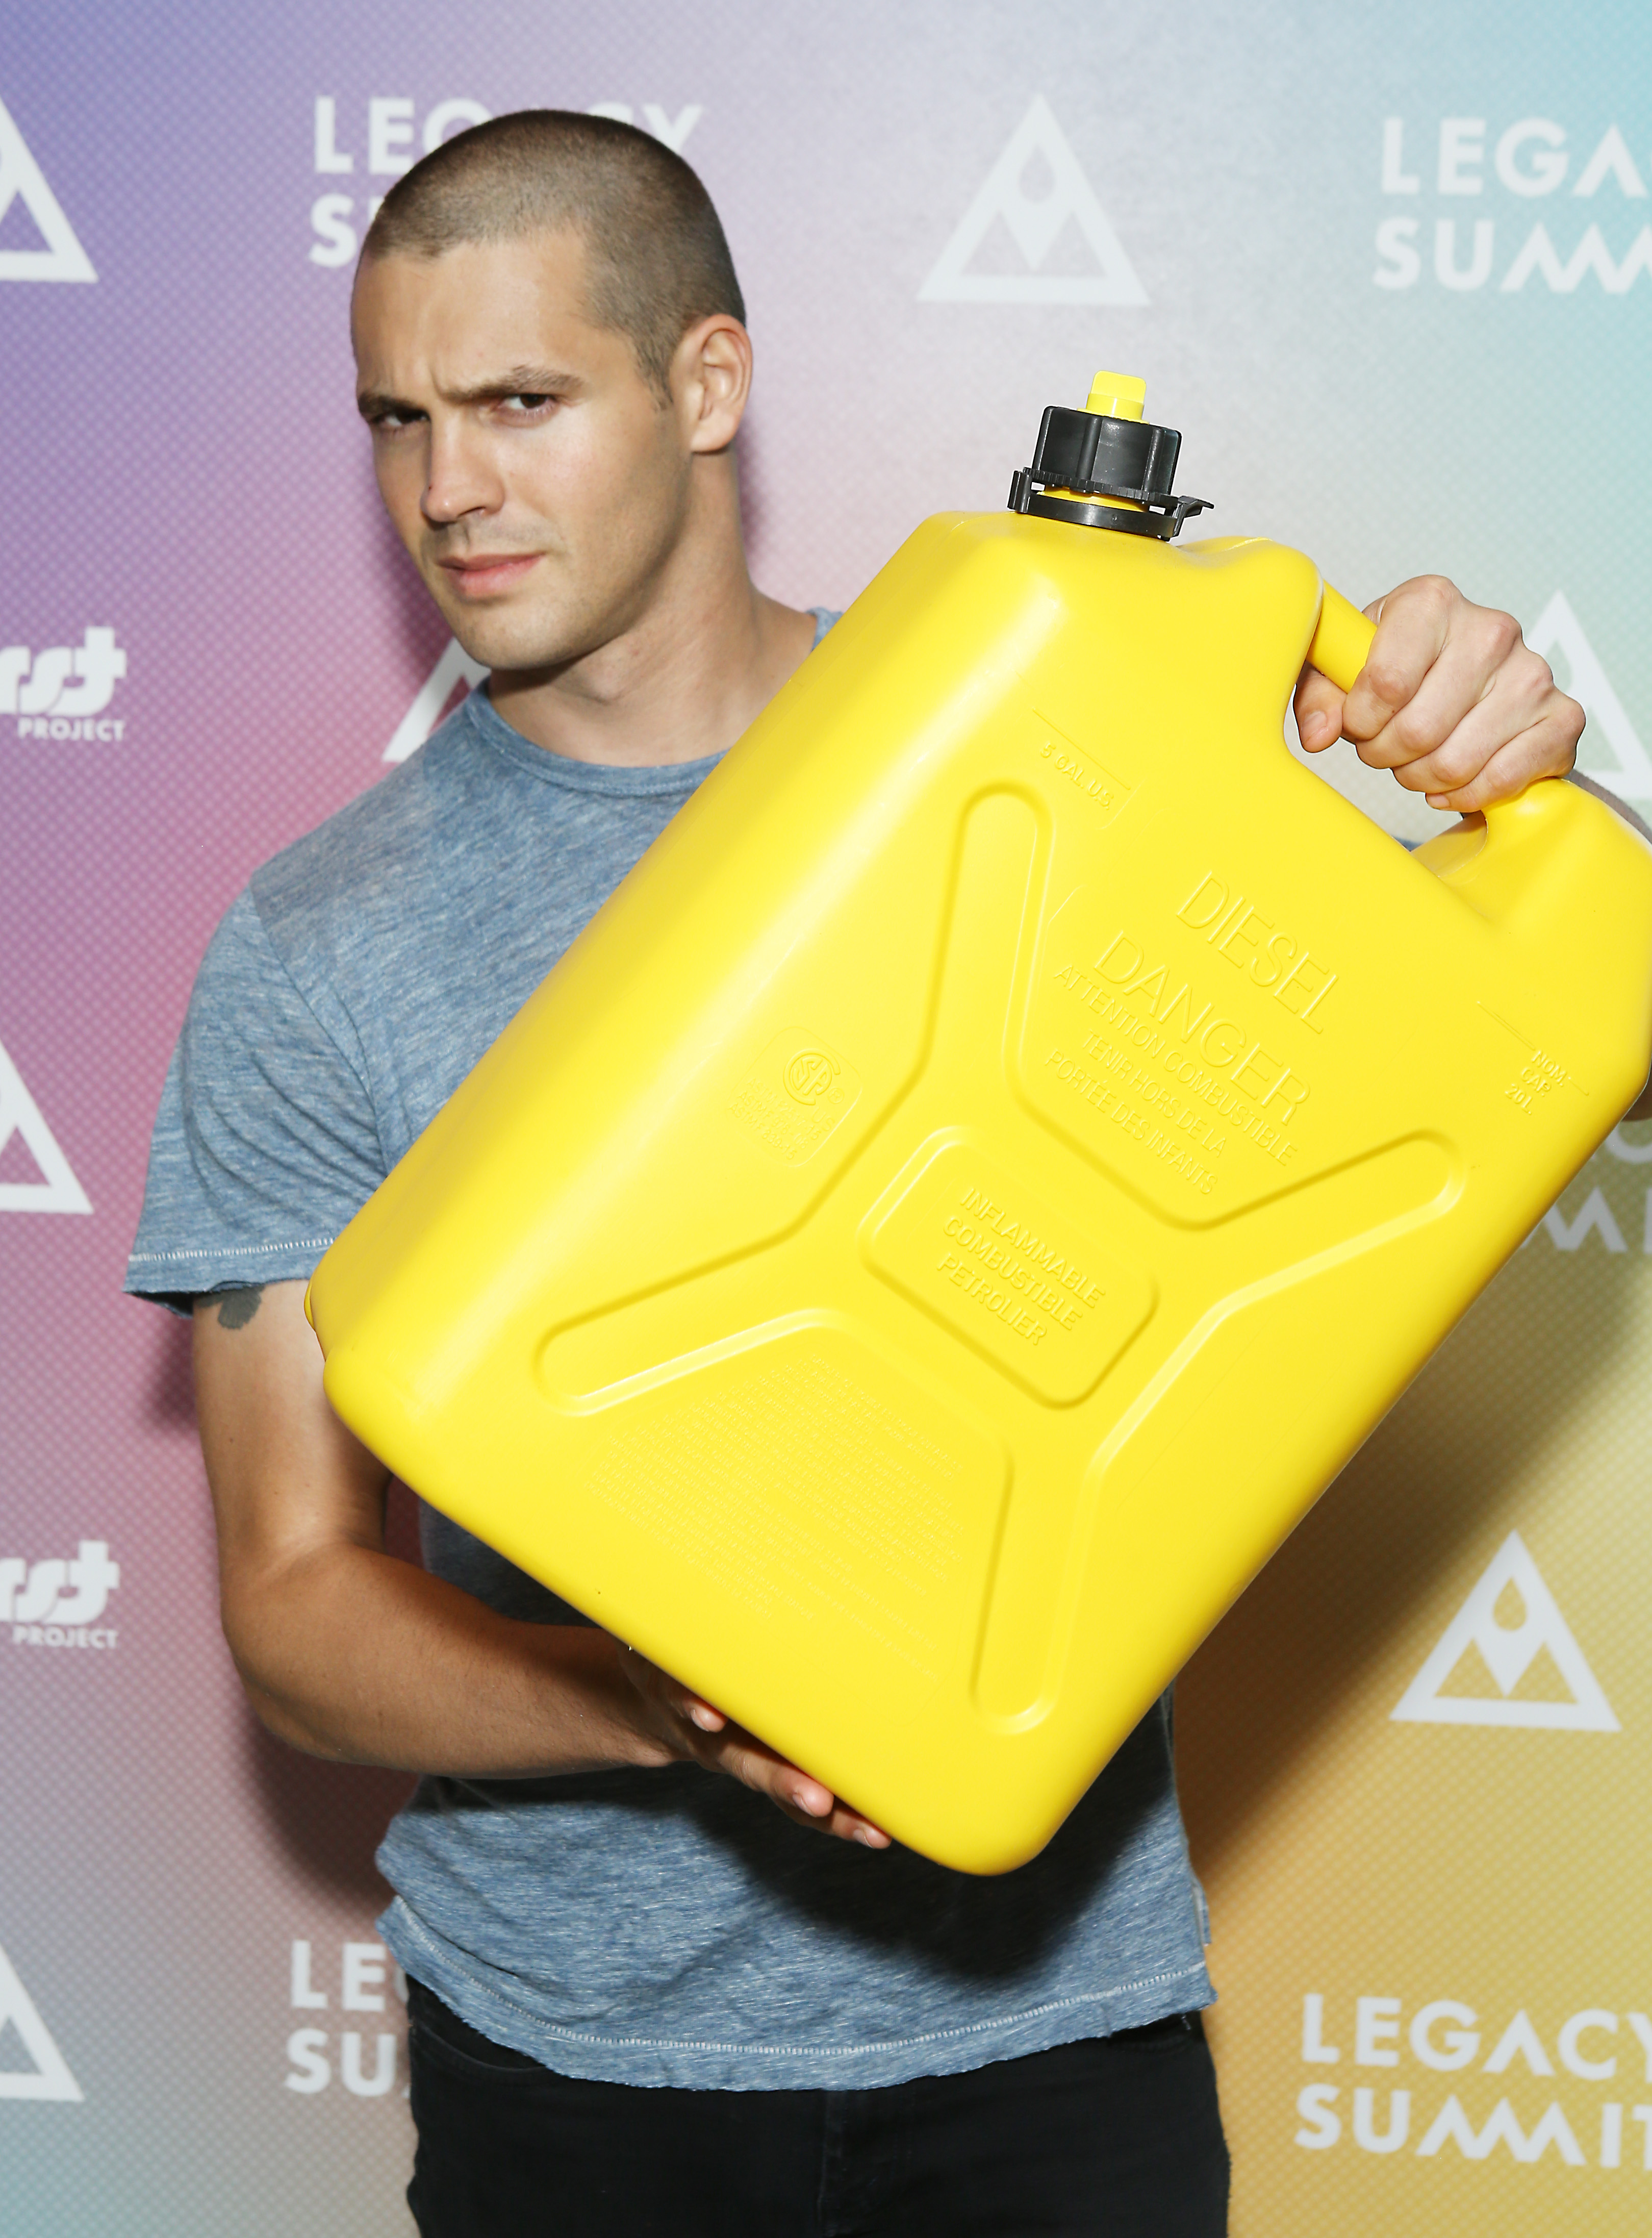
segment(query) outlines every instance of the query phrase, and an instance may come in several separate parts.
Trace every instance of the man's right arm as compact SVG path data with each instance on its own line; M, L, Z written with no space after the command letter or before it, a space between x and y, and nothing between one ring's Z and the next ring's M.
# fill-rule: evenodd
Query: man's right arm
M511 1778L691 1761L742 1779L801 1823L879 1848L886 1838L822 1787L598 1629L519 1622L387 1552L383 1539L388 1473L334 1415L322 1387L320 1352L302 1312L302 1283L285 1282L197 1299L194 1344L199 1427L217 1521L222 1626L252 1705L269 1729L305 1751L344 1760L471 1777Z

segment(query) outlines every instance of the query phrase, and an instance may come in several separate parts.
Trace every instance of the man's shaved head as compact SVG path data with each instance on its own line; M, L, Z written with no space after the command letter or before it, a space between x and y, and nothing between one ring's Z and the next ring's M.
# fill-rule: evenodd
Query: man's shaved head
M422 159L390 191L367 231L363 260L403 255L434 259L462 243L493 242L571 229L584 241L590 315L596 323L626 334L649 384L664 399L672 357L685 331L703 319L722 313L744 322L744 306L723 228L708 194L691 166L651 136L618 121L559 110L524 110L466 129Z

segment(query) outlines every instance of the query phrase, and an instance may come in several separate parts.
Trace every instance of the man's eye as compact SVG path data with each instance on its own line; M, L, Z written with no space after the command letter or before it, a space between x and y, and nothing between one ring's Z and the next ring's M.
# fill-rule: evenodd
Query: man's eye
M547 394L525 393L510 395L500 400L501 410L508 416L531 417L537 415L555 401Z

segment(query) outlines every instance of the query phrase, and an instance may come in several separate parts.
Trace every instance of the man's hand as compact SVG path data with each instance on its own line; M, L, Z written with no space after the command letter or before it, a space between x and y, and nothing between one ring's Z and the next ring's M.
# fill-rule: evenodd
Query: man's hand
M675 1760L694 1762L707 1770L731 1776L770 1799L797 1824L878 1850L890 1846L888 1835L841 1802L823 1784L796 1767L631 1648L621 1647L620 1664L638 1695L640 1726Z
M1467 814L1518 795L1536 779L1569 772L1584 723L1583 709L1556 688L1548 663L1524 646L1519 626L1508 613L1474 606L1443 577L1413 578L1365 610L1378 628L1362 673L1346 696L1317 670L1305 667L1294 697L1301 744L1307 752L1320 752L1342 737L1351 740L1367 765L1391 768L1403 787L1424 794L1431 806Z
M383 1524L388 1473L335 1417L323 1391L320 1351L302 1313L303 1284L286 1282L199 1299L194 1318L198 1420L216 1515L224 1630L253 1707L269 1728L302 1750L345 1760L472 1777L513 1778L689 1761L740 1779L803 1824L880 1849L889 1839L821 1786L599 1629L519 1622L386 1551Z

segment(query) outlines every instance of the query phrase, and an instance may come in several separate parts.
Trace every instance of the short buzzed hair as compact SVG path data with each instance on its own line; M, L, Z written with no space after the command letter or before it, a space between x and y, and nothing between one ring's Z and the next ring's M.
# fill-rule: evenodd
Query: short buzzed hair
M576 230L586 248L590 314L597 323L628 336L644 375L663 400L669 395L670 364L684 332L704 318L724 313L744 322L744 305L723 228L709 195L693 169L651 135L613 119L543 109L511 113L464 130L422 158L387 193L365 237L363 259L408 255L434 259L459 244L519 239L540 232Z

